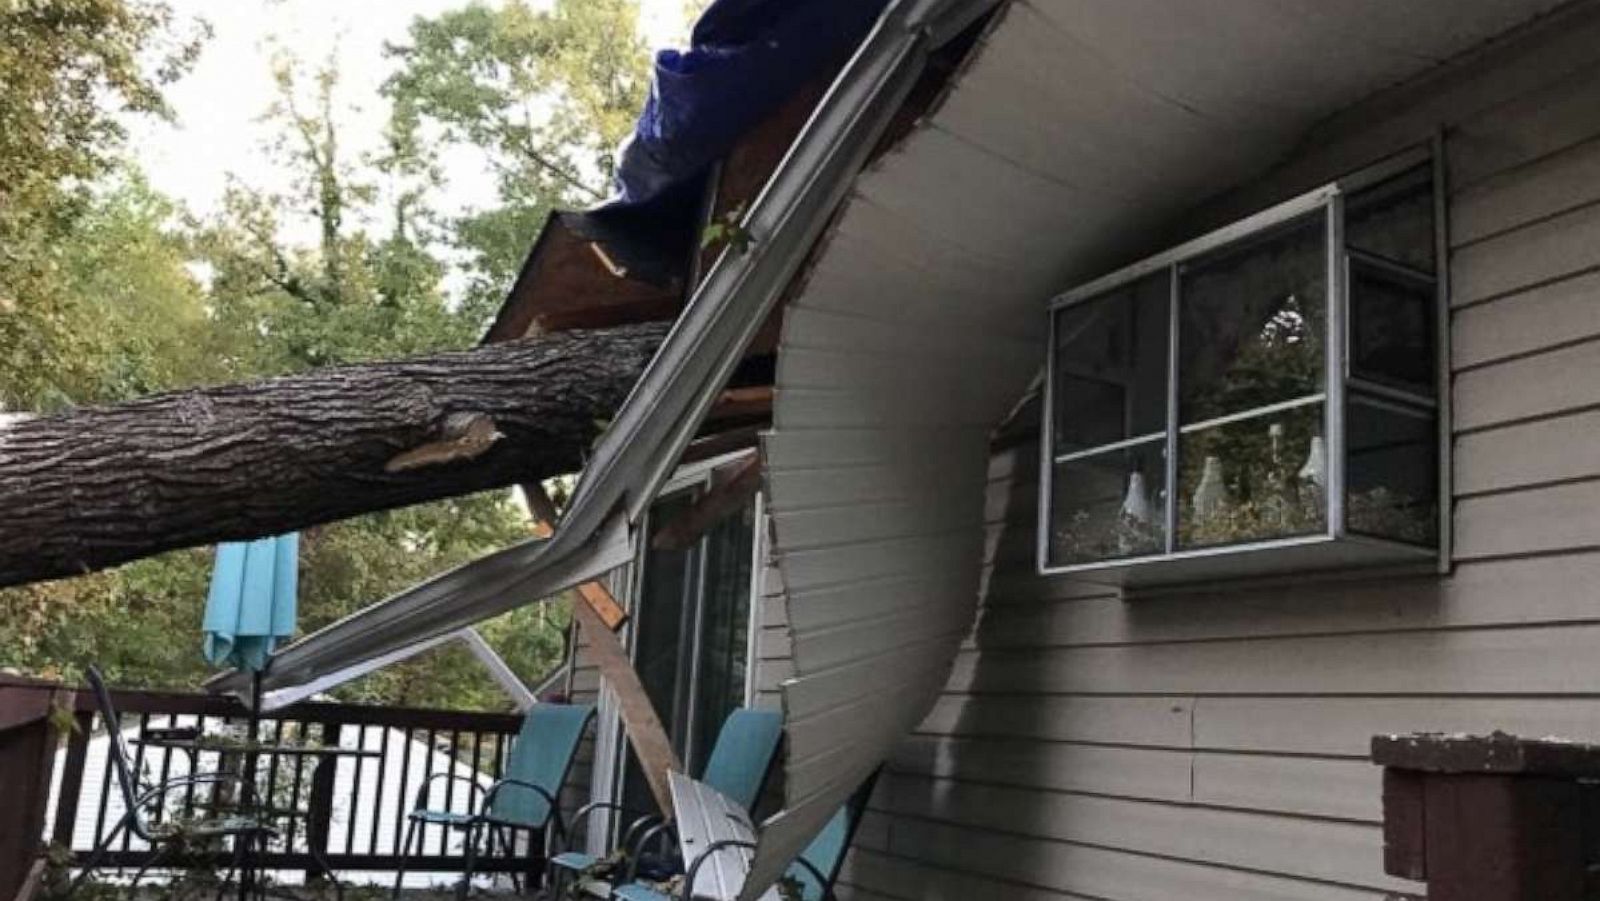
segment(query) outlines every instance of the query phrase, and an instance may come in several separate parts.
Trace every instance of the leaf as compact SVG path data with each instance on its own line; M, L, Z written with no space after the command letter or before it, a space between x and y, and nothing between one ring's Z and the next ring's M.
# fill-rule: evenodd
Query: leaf
M57 735L64 737L80 735L81 730L74 712L70 707L58 701L53 701L48 714L48 721L51 728Z

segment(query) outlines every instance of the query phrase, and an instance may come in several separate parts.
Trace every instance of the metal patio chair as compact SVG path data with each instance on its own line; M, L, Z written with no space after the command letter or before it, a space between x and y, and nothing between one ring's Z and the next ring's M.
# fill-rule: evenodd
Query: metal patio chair
M753 808L762 791L782 736L782 715L776 711L741 708L732 712L724 721L701 776L701 781L715 788L747 810ZM629 808L620 803L600 801L587 804L577 810L573 817L574 832L580 826L587 826L590 816L601 811L622 813L633 818L622 834L619 846L629 852L636 867L638 852L671 827L659 813ZM563 876L577 877L600 861L596 856L568 848L550 859L552 888L559 889ZM631 866L627 878L631 881L635 867Z
M239 869L244 854L252 843L263 844L278 833L269 823L248 814L214 817L185 822L181 828L149 820L148 811L160 812L170 792L192 786L230 784L238 787L241 800L248 800L251 789L237 773L193 773L153 783L142 778L144 774L135 770L122 729L120 717L100 671L91 665L85 673L107 732L108 755L126 811L110 831L103 836L68 889L69 898L94 871L124 830L147 843L154 852L137 871L129 887L130 894L136 893L138 884L148 871L190 849L188 842L195 839L213 840L231 839L235 842L229 874Z
M514 836L521 831L529 835L530 852L548 828L558 840L564 839L565 832L557 798L574 761L580 741L596 710L592 705L538 703L528 711L510 752L503 777L485 790L476 778L452 772L436 773L426 779L420 787L409 819L391 896L399 898L414 837L422 826L433 823L464 832L465 863L463 877L457 888L457 898L466 898L478 856L478 842L486 833L510 852L514 847ZM442 779L461 781L469 784L468 813L427 809L429 785Z

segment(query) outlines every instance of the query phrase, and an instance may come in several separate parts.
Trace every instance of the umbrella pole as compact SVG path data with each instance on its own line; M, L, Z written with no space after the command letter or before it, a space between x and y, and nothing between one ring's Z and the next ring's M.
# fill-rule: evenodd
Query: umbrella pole
M243 795L240 800L246 803L255 802L257 807L266 807L265 802L255 798L256 784L257 752L262 694L262 673L257 670L252 673L251 700L248 713L246 749L244 755ZM256 873L247 849L240 875L238 901L246 901L255 888Z

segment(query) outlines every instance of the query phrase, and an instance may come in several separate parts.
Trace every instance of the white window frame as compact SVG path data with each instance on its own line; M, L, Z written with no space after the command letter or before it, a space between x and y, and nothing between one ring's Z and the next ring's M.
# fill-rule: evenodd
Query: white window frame
M1073 575L1120 584L1175 584L1192 579L1245 578L1274 571L1261 567L1258 552L1327 545L1352 548L1344 564L1414 566L1420 562L1448 571L1451 544L1449 326L1446 196L1441 138L1428 145L1418 146L1209 233L1060 294L1049 303L1049 336L1043 392L1035 567L1041 575ZM1346 383L1356 381L1349 370L1347 306L1349 273L1343 228L1343 197L1427 163L1432 165L1434 205L1436 387L1433 399L1402 395L1408 403L1434 409L1437 418L1438 506L1438 547L1428 548L1346 531L1345 524L1345 435ZM1179 425L1177 364L1179 319L1178 274L1182 263L1320 210L1327 216L1327 306L1329 346L1323 349L1326 369L1321 392L1197 423ZM1311 403L1323 403L1327 478L1327 529L1323 532L1188 549L1176 548L1177 450L1180 434ZM1172 274L1168 351L1166 431L1059 455L1055 453L1056 314L1062 309L1099 298L1110 291L1164 271ZM1053 565L1050 554L1054 470L1058 463L1155 441L1166 442L1164 481L1169 499L1163 506L1165 545L1162 551L1136 556ZM1388 388L1361 381L1363 398L1398 394ZM1331 553L1325 556L1335 569L1341 558Z

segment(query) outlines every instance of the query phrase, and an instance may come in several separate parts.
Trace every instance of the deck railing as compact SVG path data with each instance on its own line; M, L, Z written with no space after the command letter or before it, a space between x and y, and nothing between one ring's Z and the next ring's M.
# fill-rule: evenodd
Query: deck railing
M366 750L370 756L338 756L320 767L314 757L263 754L258 760L257 787L273 806L304 811L305 816L281 821L282 833L259 862L264 869L286 873L310 870L312 846L323 852L335 871L394 871L408 814L425 779L446 771L488 785L501 774L521 718L517 715L306 702L263 716L259 732L261 744L303 743ZM41 842L68 848L80 862L114 828L124 809L107 754L107 737L89 692L0 675L0 796L43 808L0 825L33 831L40 841L0 842L0 898L9 898ZM225 726L241 728L247 712L232 698L201 694L116 690L112 691L137 767L154 783L194 772L239 772L238 752L219 748L194 752L143 742L151 729L194 727L211 734ZM424 826L407 868L415 885L462 867L461 834L437 823ZM543 865L526 847L512 851L500 847L482 855L475 869L484 872L530 871ZM429 808L466 812L475 793L460 779L439 779L430 785ZM140 866L152 852L138 838L123 834L104 859L109 868ZM156 817L192 817L216 799L195 794L204 788L175 792ZM40 805L37 791L24 799L23 786L48 784ZM75 725L62 743L62 727L69 711ZM23 742L29 729L46 737Z

